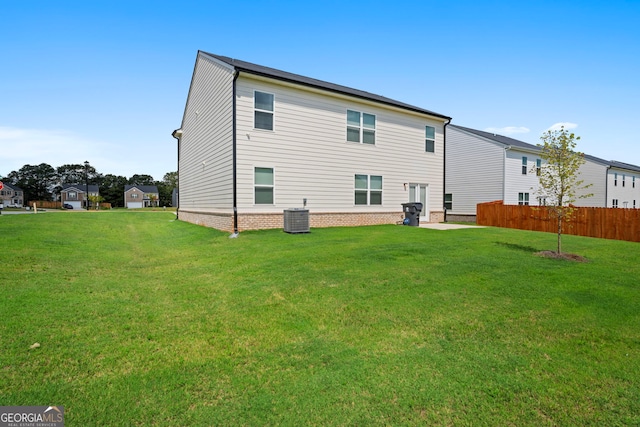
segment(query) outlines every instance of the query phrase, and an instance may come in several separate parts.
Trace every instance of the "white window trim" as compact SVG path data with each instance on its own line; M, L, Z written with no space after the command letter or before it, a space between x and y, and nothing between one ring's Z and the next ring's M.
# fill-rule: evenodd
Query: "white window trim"
M518 205L524 205L528 206L530 203L529 193L525 192L519 192L518 195ZM522 195L522 200L521 198Z
M528 157L526 156L522 156L521 162L522 160L522 165L521 172L522 170L522 175L527 175L528 163Z
M253 206L276 206L276 193L275 189L276 175L276 169L274 166L254 165L252 169L253 173ZM268 169L272 169L273 180L273 184L269 186L263 184L257 185L255 178L255 169L257 168ZM258 204L255 199L255 190L258 186L262 188L272 188L273 198L273 204L262 203Z
M275 116L276 96L274 93L267 92L262 90L254 90L253 93L253 129L256 131L275 132L276 124ZM273 96L273 111L266 110L260 109L255 107L256 97L256 92L257 92ZM268 129L258 128L255 125L255 111L265 113L272 114L272 129Z
M384 201L383 199L384 195L384 176L380 175L361 173L355 173L353 176L353 195L354 207L371 206L384 206ZM367 204L355 204L355 192L358 191L364 192L365 189L360 188L356 188L355 183L355 175L362 175L367 177L367 186L366 191L367 195ZM378 190L371 190L371 177L373 176L380 177L382 182L382 189ZM381 197L380 196L381 203L372 205L371 202L371 192L380 193Z
M359 144L367 146L377 146L377 128L378 124L377 115L372 113L354 109L347 108L345 112L345 120L346 124L345 131L351 128L355 129L355 126L349 124L348 117L348 111L356 112L360 114L360 123L358 128L359 134L359 141L349 141L347 136L348 132L345 132L345 141L348 143ZM374 117L375 125L373 129L367 128L364 127L364 114L370 115ZM374 134L374 143L372 144L364 142L364 129L369 130L373 130Z
M425 125L425 150L426 153L435 154L436 152L436 130L435 126ZM427 138L426 134L426 130L427 126L434 129L434 137L432 138ZM432 141L433 143L433 151L429 151L426 149L427 147L427 141Z

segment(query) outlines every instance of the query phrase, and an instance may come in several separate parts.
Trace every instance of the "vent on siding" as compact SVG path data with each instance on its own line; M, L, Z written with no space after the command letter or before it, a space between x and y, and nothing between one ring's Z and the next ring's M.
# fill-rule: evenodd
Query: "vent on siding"
M284 231L288 233L307 233L310 231L309 224L309 209L304 209L297 208L295 209L290 209L284 210Z

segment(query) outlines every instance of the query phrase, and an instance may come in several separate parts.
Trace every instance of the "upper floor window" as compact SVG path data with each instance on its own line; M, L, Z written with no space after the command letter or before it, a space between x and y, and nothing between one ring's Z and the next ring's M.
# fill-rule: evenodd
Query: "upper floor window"
M355 174L355 205L382 205L382 176L365 175Z
M622 177L622 187L625 187L625 181L626 175L623 174Z
M536 159L536 176L540 176L541 172L541 168L542 160L540 159Z
M256 167L254 171L254 181L255 185L254 190L255 204L274 204L274 169L270 168Z
M524 156L522 158L522 173L523 175L527 175L527 158L528 157Z
M69 191L68 194L68 199L74 200L72 199L77 199L77 192L73 191Z
M375 145L376 115L350 110L347 110L347 141Z
M135 199L139 198L139 194L137 193L133 193L129 196L133 199Z
M257 129L273 130L274 117L274 95L267 93L256 91L254 93L254 127Z
M529 193L519 193L518 201L518 205L529 205Z
M617 182L618 174L616 173L614 173L614 186L617 186Z
M430 126L426 126L425 129L425 151L428 152L434 153L435 151L435 128Z
M632 179L632 188L635 188L635 183L636 179L635 181L635 176L633 176Z

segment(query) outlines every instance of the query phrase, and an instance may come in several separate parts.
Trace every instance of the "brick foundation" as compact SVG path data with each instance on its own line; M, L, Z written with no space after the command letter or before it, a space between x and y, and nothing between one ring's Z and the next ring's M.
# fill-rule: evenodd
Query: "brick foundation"
M390 224L396 224L404 220L404 213L400 212L370 212L348 213L318 213L310 212L310 227L315 228L346 226L360 226ZM180 220L229 232L233 232L233 215L225 213L212 213L188 211L180 209L179 214ZM238 214L238 227L239 231L266 229L283 228L283 213L264 213L262 214ZM430 222L444 222L444 212L430 212Z

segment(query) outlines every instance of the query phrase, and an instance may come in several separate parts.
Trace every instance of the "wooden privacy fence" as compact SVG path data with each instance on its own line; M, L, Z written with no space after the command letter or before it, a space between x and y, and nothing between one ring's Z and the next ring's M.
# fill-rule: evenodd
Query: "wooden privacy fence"
M640 209L575 207L570 220L563 223L563 234L640 242ZM476 223L480 225L557 233L557 220L548 207L538 206L504 205L502 201L477 204L477 210Z

